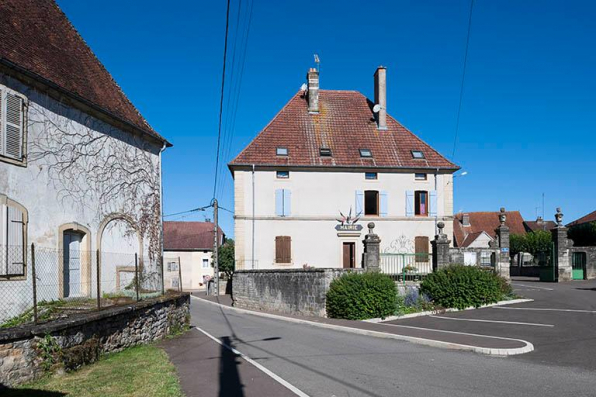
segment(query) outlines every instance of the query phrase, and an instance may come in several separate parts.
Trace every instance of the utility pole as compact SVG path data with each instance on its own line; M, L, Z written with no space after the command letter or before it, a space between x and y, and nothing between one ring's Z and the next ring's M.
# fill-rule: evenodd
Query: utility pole
M214 267L215 289L214 287L215 292L215 296L219 296L219 276L218 253L218 243L219 239L218 226L218 202L215 197L213 201L214 215L214 244L213 255Z

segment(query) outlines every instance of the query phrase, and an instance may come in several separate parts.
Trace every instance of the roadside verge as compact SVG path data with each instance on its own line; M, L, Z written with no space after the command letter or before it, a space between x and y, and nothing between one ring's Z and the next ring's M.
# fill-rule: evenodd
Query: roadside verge
M470 351L482 354L498 356L507 356L528 353L534 350L534 346L529 342L524 340L486 335L473 334L416 327L397 327L380 323L299 316L279 314L237 308L230 305L228 300L227 304L223 304L192 295L195 301L218 306L225 310L254 315L272 319L302 324L344 332L377 337L401 340L423 345L448 349L464 351Z

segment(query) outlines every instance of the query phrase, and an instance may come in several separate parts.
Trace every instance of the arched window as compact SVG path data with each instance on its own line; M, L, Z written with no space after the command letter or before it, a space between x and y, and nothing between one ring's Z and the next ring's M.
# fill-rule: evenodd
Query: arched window
M9 279L15 277L25 277L26 261L27 256L26 241L27 211L23 206L0 194L0 278L5 279Z

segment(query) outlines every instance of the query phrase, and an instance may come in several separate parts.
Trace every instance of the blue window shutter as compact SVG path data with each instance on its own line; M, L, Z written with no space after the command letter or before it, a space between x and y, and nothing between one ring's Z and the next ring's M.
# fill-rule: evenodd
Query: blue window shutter
M381 191L379 195L380 209L380 213L378 214L382 217L386 217L388 213L388 196L386 191Z
M288 189L283 189L283 215L286 216L290 216L291 214L291 191Z
M430 193L429 211L429 215L432 217L436 217L437 215L437 191L433 189Z
M364 192L362 191L356 191L355 212L356 216L365 214L364 213Z
M276 216L282 216L284 215L283 208L283 189L276 189L275 194L275 212Z
M414 216L414 191L409 190L407 191L406 192L406 216L411 217L409 216Z

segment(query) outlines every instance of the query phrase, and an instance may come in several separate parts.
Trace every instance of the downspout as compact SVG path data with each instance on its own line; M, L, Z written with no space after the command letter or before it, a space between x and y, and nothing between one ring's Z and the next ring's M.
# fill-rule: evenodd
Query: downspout
M166 147L165 142L159 153L159 179L160 201L160 210L161 214L160 219L160 241L161 247L160 264L162 280L161 285L161 291L163 295L165 291L164 266L164 244L163 221L163 195L162 172L162 154Z
M438 200L439 202L438 195L438 182L437 180L438 176L439 168L436 168L434 178L434 188L436 193L437 207L438 207ZM439 234L438 233L438 226L437 228L438 220L438 208L437 208L435 212L435 235Z
M254 270L255 266L255 261L254 263L255 257L255 166L253 163L252 168L252 226L251 230L252 234L252 246L251 261L251 265Z

